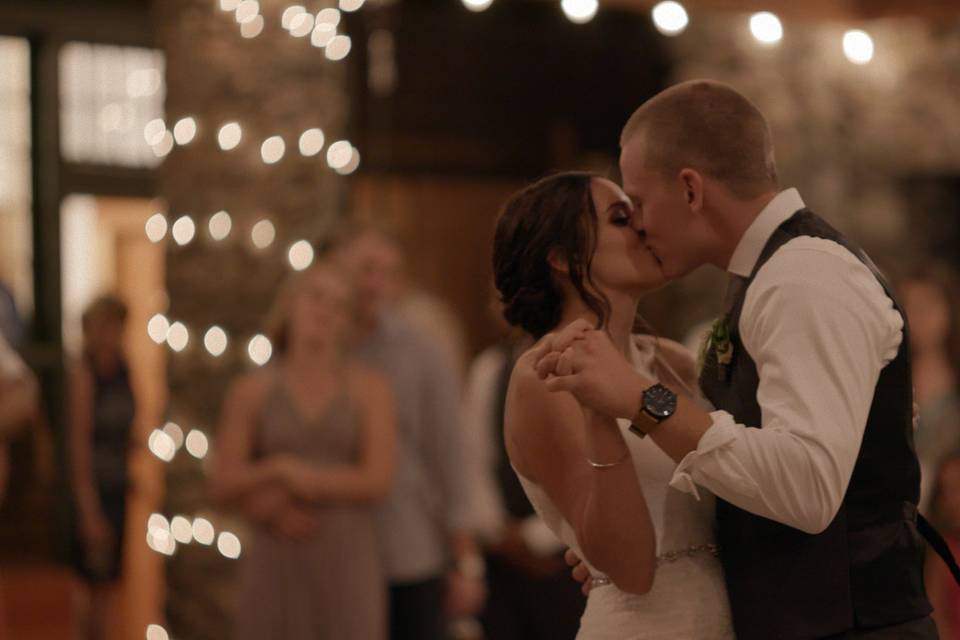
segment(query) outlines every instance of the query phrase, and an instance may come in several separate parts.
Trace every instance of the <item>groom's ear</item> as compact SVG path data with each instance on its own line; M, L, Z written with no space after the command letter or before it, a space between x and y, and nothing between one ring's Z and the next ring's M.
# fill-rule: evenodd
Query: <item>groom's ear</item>
M702 210L703 202L703 179L700 173L692 169L687 168L680 170L679 177L686 201L691 210L698 214Z

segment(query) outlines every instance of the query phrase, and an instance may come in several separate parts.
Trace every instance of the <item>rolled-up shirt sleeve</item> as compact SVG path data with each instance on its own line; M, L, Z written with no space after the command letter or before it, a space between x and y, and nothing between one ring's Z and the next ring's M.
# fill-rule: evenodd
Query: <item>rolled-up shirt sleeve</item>
M720 410L711 414L713 422L694 450L679 463L671 483L673 487L696 495L698 485L740 508L809 533L824 531L839 510L857 459L880 370L896 356L902 337L903 320L871 271L848 251L832 241L803 237L788 242L762 267L747 292L739 325L743 346L756 364L759 377L757 398L761 411L761 425L739 425L729 413Z

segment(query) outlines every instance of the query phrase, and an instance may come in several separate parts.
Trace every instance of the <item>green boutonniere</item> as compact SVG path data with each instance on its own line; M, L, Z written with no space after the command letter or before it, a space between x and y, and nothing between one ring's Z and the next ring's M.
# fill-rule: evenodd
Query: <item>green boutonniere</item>
M722 381L727 381L729 374L729 368L733 358L734 349L730 337L729 329L724 319L718 318L712 325L710 330L705 339L700 353L701 371L708 352L712 349L716 355L718 377Z

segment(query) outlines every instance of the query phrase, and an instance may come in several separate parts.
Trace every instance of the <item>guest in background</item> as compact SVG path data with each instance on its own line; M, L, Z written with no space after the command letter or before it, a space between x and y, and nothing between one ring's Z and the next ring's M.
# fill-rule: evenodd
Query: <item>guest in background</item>
M2 502L9 469L9 441L18 435L34 421L38 419L39 405L39 389L34 375L4 337L0 334L0 502Z
M20 316L12 290L6 283L0 280L0 337L3 337L10 346L15 347L19 347L22 341L24 332L24 323Z
M925 511L929 504L933 480L942 456L960 446L960 380L957 375L957 369L960 365L960 299L955 276L945 265L927 262L901 278L900 287L910 328L912 366L915 400L919 407L919 423L915 438L916 448L922 471L920 510Z
M400 249L384 232L348 223L336 232L330 249L333 259L347 271L357 292L354 354L367 364L385 373L397 394L400 451L396 478L377 518L390 592L390 627L392 640L437 640L445 637L448 619L477 613L483 601L483 561L468 528L464 457L459 410L460 376L445 349L394 311L403 262Z
M577 583L570 579L563 557L563 545L535 513L507 457L503 436L503 418L507 386L516 358L531 345L527 340L516 344L505 344L488 348L476 358L469 370L464 401L464 420L472 523L486 555L488 598L481 616L485 637L491 640L571 640L576 636L585 601Z
M80 638L105 639L109 611L114 607L122 570L122 552L125 529L126 497L128 486L128 456L136 405L123 345L127 308L121 300L111 295L95 299L82 316L83 342L82 355L71 376L70 437L69 443L78 532L73 545L74 568L83 583L77 595L77 631Z
M930 501L931 519L946 540L954 557L960 557L960 451L956 450L943 456L932 483L932 493ZM940 636L944 640L960 640L960 588L941 558L933 553L928 553L925 571L925 581L931 604L935 607L933 614Z
M462 325L454 311L435 295L420 287L412 286L404 286L395 312L403 318L416 330L433 338L446 352L458 375L462 376L465 371L468 360L467 355L468 350Z
M2 503L9 472L9 441L18 435L31 423L38 419L39 405L39 393L36 378L0 333L0 503ZM0 638L8 637L5 625L3 606L0 601Z
M267 323L276 358L271 365L237 379L223 403L210 489L213 499L246 515L253 523L252 539L245 549L238 612L232 640L379 640L386 636L386 593L372 506L385 496L393 476L396 432L395 403L389 384L380 374L359 364L345 353L350 309L355 299L340 273L328 264L320 264L292 277L281 289Z

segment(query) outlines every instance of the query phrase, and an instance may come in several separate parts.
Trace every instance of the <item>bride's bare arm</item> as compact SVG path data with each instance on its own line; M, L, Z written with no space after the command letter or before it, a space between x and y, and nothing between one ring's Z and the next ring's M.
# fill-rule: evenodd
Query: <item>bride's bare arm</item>
M511 462L520 473L543 488L574 530L579 546L589 562L607 575L622 591L645 594L652 587L655 564L655 537L647 506L626 445L616 422L595 414L586 414L571 394L551 393L537 376L530 358L524 357L519 360L513 374L507 400L506 439ZM595 469L588 460L603 464L620 462L611 468Z

